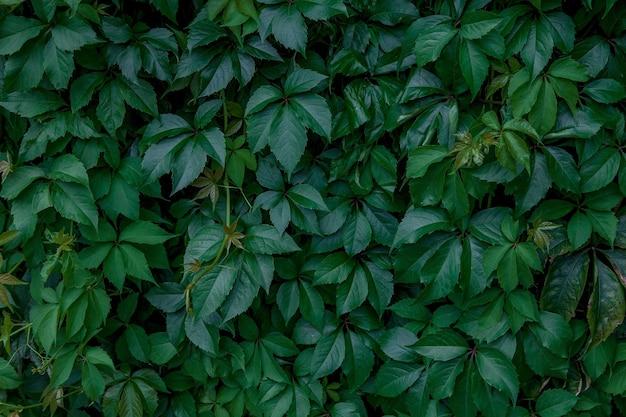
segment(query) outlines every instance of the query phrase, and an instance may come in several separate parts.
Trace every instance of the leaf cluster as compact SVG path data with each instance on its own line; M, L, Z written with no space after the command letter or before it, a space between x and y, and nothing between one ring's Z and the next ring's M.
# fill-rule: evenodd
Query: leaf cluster
M467 0L120 0L94 3L81 0L0 0L0 331L0 415L20 416L189 417L428 416L608 416L626 413L626 206L625 99L626 95L626 3L609 0Z

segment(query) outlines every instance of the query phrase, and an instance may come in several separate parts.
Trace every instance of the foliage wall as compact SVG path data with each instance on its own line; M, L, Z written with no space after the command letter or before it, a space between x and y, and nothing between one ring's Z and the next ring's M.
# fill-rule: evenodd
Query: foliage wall
M4 416L134 417L349 416L605 416L626 411L626 332L624 327L626 268L626 168L624 122L626 62L626 3L614 0L524 1L454 0L113 0L0 0L0 241L2 251L0 277L0 413Z

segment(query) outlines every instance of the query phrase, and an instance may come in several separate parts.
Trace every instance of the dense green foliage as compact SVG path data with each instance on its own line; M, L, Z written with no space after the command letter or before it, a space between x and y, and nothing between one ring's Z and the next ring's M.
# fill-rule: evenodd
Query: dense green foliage
M0 308L0 414L4 416L132 417L353 416L609 416L612 411L626 414L626 301L626 160L625 151L626 3L613 0L551 1L417 0L112 0L110 4L77 0L0 0Z

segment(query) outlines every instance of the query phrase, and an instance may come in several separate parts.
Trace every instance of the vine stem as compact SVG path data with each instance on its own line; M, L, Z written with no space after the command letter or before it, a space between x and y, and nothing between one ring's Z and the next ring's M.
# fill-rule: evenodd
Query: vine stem
M42 406L44 406L44 403L42 402L34 404L30 404L25 406L11 404L0 401L0 405L8 407L20 412L23 410L30 409ZM61 396L56 399L64 399L77 394L81 392L83 392L83 388L79 388L75 390Z
M193 281L189 284L187 286L185 290L185 299L186 309L188 313L193 315L193 312L191 308L191 292L192 290L202 278L212 271L218 264L226 246L227 241L229 237L225 235L217 254L210 265L203 269ZM224 170L224 186L226 193L226 202L225 225L227 228L231 226L231 218L230 214L231 208L230 189L226 167ZM224 131L226 131L228 126L228 111L225 96L225 91L222 90L221 95L223 102L223 111Z

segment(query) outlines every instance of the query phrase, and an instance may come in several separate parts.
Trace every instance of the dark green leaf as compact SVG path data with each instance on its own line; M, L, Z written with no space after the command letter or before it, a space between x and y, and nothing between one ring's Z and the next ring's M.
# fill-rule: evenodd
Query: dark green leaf
M503 353L496 349L492 348L480 348L476 357L476 362L478 370L482 378L490 385L503 392L515 403L519 389L519 384L518 375L512 363Z
M436 333L422 337L413 347L416 352L426 357L439 361L447 361L458 357L466 353L469 348L466 340L453 330L445 329Z
M587 319L589 324L591 339L591 346L594 346L606 339L624 319L626 311L626 304L623 287L615 273L607 266L603 263L596 260L594 263L594 284L587 311Z
M410 387L419 379L424 367L420 365L416 366L413 364L406 364L394 362L388 362L382 365L376 377L375 386L376 384L376 392L379 396L394 398L400 395Z
M562 389L550 389L542 393L537 400L536 407L536 412L542 417L560 417L565 415L573 409L578 401L578 397L571 393Z

